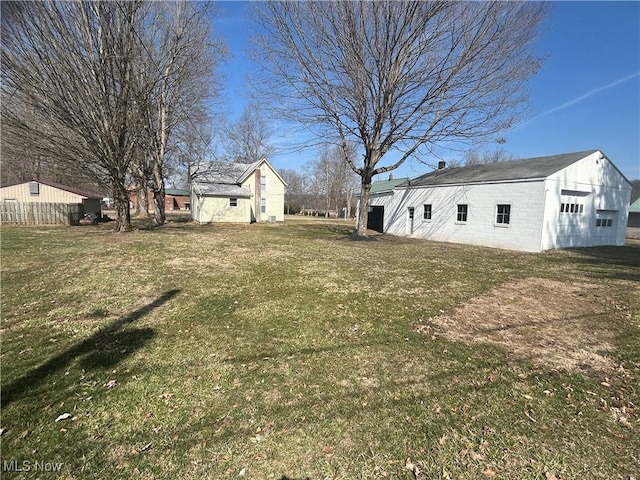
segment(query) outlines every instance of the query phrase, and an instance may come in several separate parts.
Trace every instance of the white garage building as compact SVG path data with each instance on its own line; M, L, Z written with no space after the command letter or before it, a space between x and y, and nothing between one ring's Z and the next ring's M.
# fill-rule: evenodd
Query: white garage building
M381 231L388 234L533 252L559 248L624 244L631 189L630 183L607 157L599 150L588 151L466 167L446 168L442 165L435 171L410 180L389 191L371 195L368 206L370 219L376 217L374 224L381 225Z

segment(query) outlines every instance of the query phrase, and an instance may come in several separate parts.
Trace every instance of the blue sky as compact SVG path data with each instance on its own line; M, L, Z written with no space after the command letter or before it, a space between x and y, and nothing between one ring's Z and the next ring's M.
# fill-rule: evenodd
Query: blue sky
M554 2L536 45L537 52L547 57L543 67L530 83L531 102L529 118L502 135L507 140L502 148L517 159L595 149L600 149L610 158L628 179L640 179L640 1L628 2ZM215 29L227 44L231 57L222 70L226 76L225 107L230 119L238 117L248 100L248 80L258 69L247 58L248 39L252 31L247 12L250 7L246 2L219 2L220 15L215 21ZM299 168L306 162L316 158L316 151L310 150L294 153L277 153L269 160L277 168ZM408 161L394 172L394 176L414 176L430 171L429 167L417 161ZM273 142L279 146L288 133L280 131Z

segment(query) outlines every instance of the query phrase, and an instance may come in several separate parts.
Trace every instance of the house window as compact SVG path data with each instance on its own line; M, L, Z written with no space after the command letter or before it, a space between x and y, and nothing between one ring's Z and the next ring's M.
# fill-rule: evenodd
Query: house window
M468 206L467 204L458 204L457 207L457 222L465 223L467 222Z
M229 206L232 207L237 207L238 205L238 199L236 198L230 198L229 201Z
M266 191L267 189L267 177L264 175L262 175L261 178L261 191Z
M262 198L261 201L261 213L267 213L267 202L265 198Z
M37 182L30 182L29 185L29 189L30 195L34 196L39 195L39 183Z
M431 220L432 218L432 205L430 204L425 204L424 206L423 219L426 220Z
M506 225L510 224L510 204L497 204L497 211L496 224L502 225Z

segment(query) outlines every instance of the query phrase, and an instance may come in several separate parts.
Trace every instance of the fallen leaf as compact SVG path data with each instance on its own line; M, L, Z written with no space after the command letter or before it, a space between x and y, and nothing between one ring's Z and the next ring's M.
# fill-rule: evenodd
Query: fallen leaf
M55 422L57 422L68 419L72 419L74 417L69 413L64 413L60 415L55 419Z
M410 457L408 457L405 462L405 466L404 468L411 472L413 474L414 478L417 478L420 473L420 470L418 466L411 461Z
M497 474L496 470L491 467L486 467L482 472L483 475L488 478L494 478Z
M548 480L559 480L557 476L553 473L549 472L545 472L545 479Z
M245 477L246 473L246 467L243 467L240 471L238 475L238 477Z
M114 379L110 380L104 385L107 389L115 388L113 387L117 386L117 381Z

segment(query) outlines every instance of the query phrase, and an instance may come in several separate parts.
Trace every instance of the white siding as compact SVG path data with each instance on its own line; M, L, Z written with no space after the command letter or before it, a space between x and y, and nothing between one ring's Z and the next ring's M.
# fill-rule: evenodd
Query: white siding
M624 245L631 189L629 184L610 161L599 152L596 152L548 177L545 183L547 202L546 200L542 250L557 248L594 246L603 245ZM561 205L567 201L573 201L579 204L584 204L583 214L566 215L561 212ZM597 226L598 211L613 220L611 226Z
M391 193L371 195L369 205L384 206L384 233L400 236L409 236L439 241L478 245L534 252L558 248L624 244L631 188L628 182L608 159L598 151L549 176L545 179L508 181L491 183L403 188L397 188ZM499 204L510 205L510 221L508 226L495 223ZM461 204L468 205L467 222L456 221L457 207ZM422 218L425 204L432 205L432 217L429 221ZM410 222L409 207L414 209L413 223Z
M410 236L438 241L469 244L528 251L539 251L542 231L542 208L544 200L544 181L531 182L429 187L409 189L397 189L391 194L371 196L370 205L385 205L384 220L385 233L401 236ZM510 220L508 225L496 224L498 204L510 204ZM457 207L460 203L468 206L467 222L463 223L457 221ZM424 204L432 205L432 220L423 220ZM413 234L410 227L408 207L414 207Z

